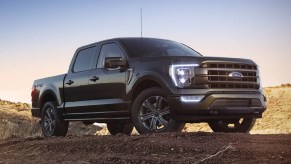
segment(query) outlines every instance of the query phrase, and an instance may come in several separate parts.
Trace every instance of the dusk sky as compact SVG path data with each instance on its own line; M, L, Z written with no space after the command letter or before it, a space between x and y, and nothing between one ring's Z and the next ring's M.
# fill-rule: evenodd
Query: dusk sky
M259 65L263 87L280 85L284 83L291 83L291 0L221 0L217 1L199 0L178 0L174 1L166 0L131 0L108 0L104 1L90 0L66 0L60 1L52 0L48 1L40 0L0 0L0 68L1 72L0 81L0 99L30 103L30 91L34 79L66 73L75 50L79 47L87 44L110 38L140 36L140 7L143 11L143 36L168 39L184 43L206 56L213 56L236 57L252 59Z

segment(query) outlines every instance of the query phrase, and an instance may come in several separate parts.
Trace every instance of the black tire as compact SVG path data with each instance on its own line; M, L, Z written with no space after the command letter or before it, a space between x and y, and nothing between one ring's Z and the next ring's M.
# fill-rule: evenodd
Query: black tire
M44 137L59 136L64 136L67 134L68 128L69 123L61 119L57 109L57 103L55 102L46 102L43 107L42 109L41 120L41 126Z
M115 135L119 133L130 135L133 130L134 127L132 123L107 123L107 128L109 132L111 135Z
M139 134L143 134L157 132L181 132L185 125L185 123L178 122L172 118L167 99L166 98L167 96L162 89L158 88L154 87L156 88L150 88L143 91L137 96L133 103L132 108L132 120L135 127Z
M91 125L96 122L93 121L83 121L83 124L86 125Z
M219 132L234 133L249 133L249 132L253 127L256 121L256 119L254 118L239 118L237 119L217 120L213 120L208 122L209 125L211 129L215 132Z

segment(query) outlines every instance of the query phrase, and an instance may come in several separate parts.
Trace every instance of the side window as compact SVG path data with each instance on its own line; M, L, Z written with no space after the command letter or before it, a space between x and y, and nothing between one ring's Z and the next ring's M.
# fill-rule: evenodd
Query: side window
M79 51L77 57L76 57L73 69L74 72L78 72L92 69L92 65L94 60L95 51L95 47L92 47Z
M104 68L104 64L106 56L107 57L120 57L124 58L124 55L122 51L117 44L113 43L108 43L110 44L106 44L101 47L100 55L99 56L97 68Z

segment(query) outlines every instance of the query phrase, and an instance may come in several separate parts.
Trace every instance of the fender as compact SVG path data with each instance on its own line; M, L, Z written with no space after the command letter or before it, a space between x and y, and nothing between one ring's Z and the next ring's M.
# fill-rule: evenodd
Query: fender
M154 82L158 84L162 89L168 93L171 93L170 87L169 86L171 82L166 81L166 78L163 78L161 77L165 75L161 75L155 72L153 72L147 71L137 75L137 77L133 80L132 81L130 85L129 84L129 89L128 94L131 99L133 95L133 94L139 85L140 84L145 81L149 80Z
M49 94L52 95L57 102L58 106L58 108L62 107L62 103L63 104L61 99L59 90L52 86L45 86L45 87L40 93L39 102L37 103L42 104L42 102L45 96Z

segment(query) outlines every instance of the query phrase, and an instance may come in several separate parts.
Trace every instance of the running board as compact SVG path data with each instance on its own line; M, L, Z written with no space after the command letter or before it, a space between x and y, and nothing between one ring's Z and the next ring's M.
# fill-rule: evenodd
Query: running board
M105 122L120 121L129 121L131 120L130 117L120 117L108 118L104 117L106 118L64 118L65 121L92 121L101 122Z

